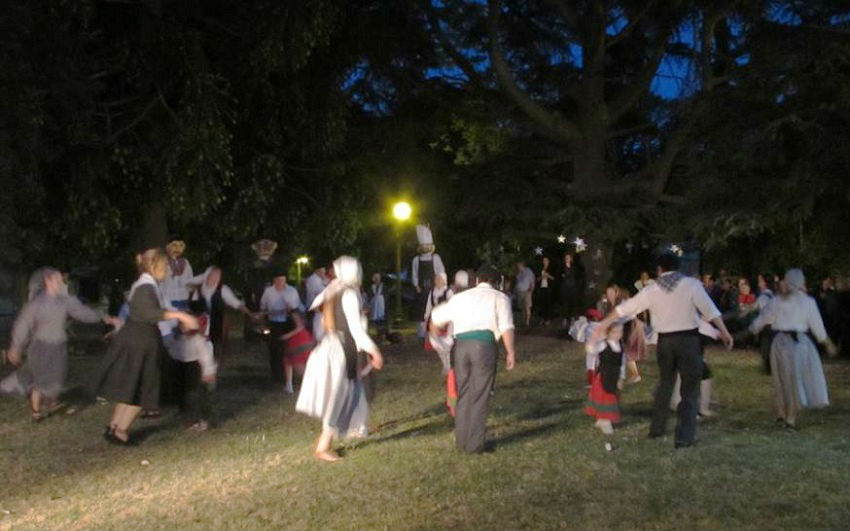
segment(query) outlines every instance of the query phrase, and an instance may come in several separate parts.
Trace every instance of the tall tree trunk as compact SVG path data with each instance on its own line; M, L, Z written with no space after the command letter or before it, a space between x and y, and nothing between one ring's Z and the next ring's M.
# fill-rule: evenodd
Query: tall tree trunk
M161 201L155 200L146 204L142 210L142 220L137 237L136 252L155 247L164 247L167 242L168 235L167 212L164 204Z

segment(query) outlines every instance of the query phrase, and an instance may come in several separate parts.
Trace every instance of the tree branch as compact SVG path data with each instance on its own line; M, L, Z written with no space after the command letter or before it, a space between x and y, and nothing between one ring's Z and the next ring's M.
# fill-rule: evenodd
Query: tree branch
M630 86L623 89L613 100L609 106L609 116L612 123L617 121L621 117L646 93L656 73L665 53L665 45L666 37L670 34L667 32L663 32L664 36L650 51L649 60L637 77L635 82Z
M531 98L519 87L510 70L501 52L498 36L498 23L501 4L500 0L488 0L488 13L489 53L494 72L503 90L524 113L535 123L540 127L545 135L555 141L562 143L580 138L580 132L576 124L563 118L559 114L546 109Z
M138 116L125 126L106 138L105 142L110 143L114 142L119 137L126 132L130 130L144 120L147 115L156 105L159 101L159 97L154 97L147 105Z
M637 126L610 131L609 130L608 137L613 138L627 136L636 133L654 129L657 127L654 123L649 122Z
M470 82L481 88L485 85L482 76L475 69L473 64L465 57L461 54L445 34L440 28L438 16L432 5L430 0L422 0L423 8L430 27L440 46L449 56L452 61L464 72Z
M649 10L655 6L657 0L645 0L644 4L640 10L634 17L630 19L626 27L621 31L615 35L611 36L607 39L607 46L610 47L615 45L630 35L638 24L645 16L649 11Z
M568 0L549 0L549 3L555 6L570 26L572 30L578 35L581 31L581 26L579 23L578 15L572 3Z

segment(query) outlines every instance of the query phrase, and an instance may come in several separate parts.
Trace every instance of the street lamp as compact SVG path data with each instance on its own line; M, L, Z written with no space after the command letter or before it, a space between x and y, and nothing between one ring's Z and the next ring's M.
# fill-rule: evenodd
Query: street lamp
M402 318L402 314L401 269L401 238L402 234L401 229L402 225L411 217L412 211L411 205L405 201L399 201L394 204L392 210L393 216L398 223L396 233L396 267L395 312L394 325L399 328Z
M297 284L300 288L302 277L302 266L309 263L309 258L306 256L301 256L296 259L297 273Z

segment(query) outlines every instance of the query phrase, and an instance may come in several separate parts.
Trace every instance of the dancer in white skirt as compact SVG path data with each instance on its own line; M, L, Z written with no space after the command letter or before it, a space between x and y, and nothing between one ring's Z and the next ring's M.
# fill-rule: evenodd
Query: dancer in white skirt
M825 346L830 356L837 355L837 349L828 337L820 314L814 299L805 293L805 278L801 269L789 269L780 285L780 295L760 313L750 326L750 331L756 334L766 326L771 325L775 334L770 351L771 371L774 384L774 396L777 420L790 428L795 428L798 413L801 408L817 408L829 405L827 386L817 348L806 333L810 331L817 341Z
M361 318L359 292L362 276L361 266L354 257L342 256L332 263L336 277L312 303L311 310L322 306L323 326L326 334L309 357L296 406L297 411L322 420L322 429L314 454L316 458L334 462L340 458L329 451L331 443L336 437L362 437L367 435L368 407L364 388L357 365L357 354L361 351L368 353L370 367L379 371L383 365L383 358L378 348L369 336L365 324Z

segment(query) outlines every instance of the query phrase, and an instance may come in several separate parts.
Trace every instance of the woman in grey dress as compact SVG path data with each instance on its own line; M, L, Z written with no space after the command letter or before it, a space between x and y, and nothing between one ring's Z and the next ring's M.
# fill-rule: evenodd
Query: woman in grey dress
M827 335L820 312L814 299L805 292L805 274L799 269L788 269L779 287L780 293L750 325L750 331L756 334L769 324L775 333L770 350L771 372L774 384L774 401L777 420L790 428L796 428L797 417L802 408L820 408L829 405L827 383L817 348L808 335L809 331L831 356L837 355L837 349Z
M114 325L121 323L119 319L107 316L84 305L74 297L68 296L61 272L52 268L41 268L33 274L30 283L29 301L20 312L13 327L10 347L6 354L12 364L19 365L20 369L6 379L0 387L6 390L26 394L29 399L33 421L38 421L65 406L59 400L59 396L65 385L68 369L67 338L65 327L68 317L84 322L94 323L100 321ZM26 351L26 359L21 355Z
M152 410L159 408L160 372L161 354L164 348L157 323L163 320L177 319L186 330L198 329L197 319L189 313L170 310L163 300L158 284L165 278L167 271L167 257L161 249L149 249L135 258L141 275L132 287L129 297L130 312L126 325L119 330L108 349L95 383L95 390L97 395L116 402L109 426L104 434L105 440L118 444L130 444L128 430L143 409Z

